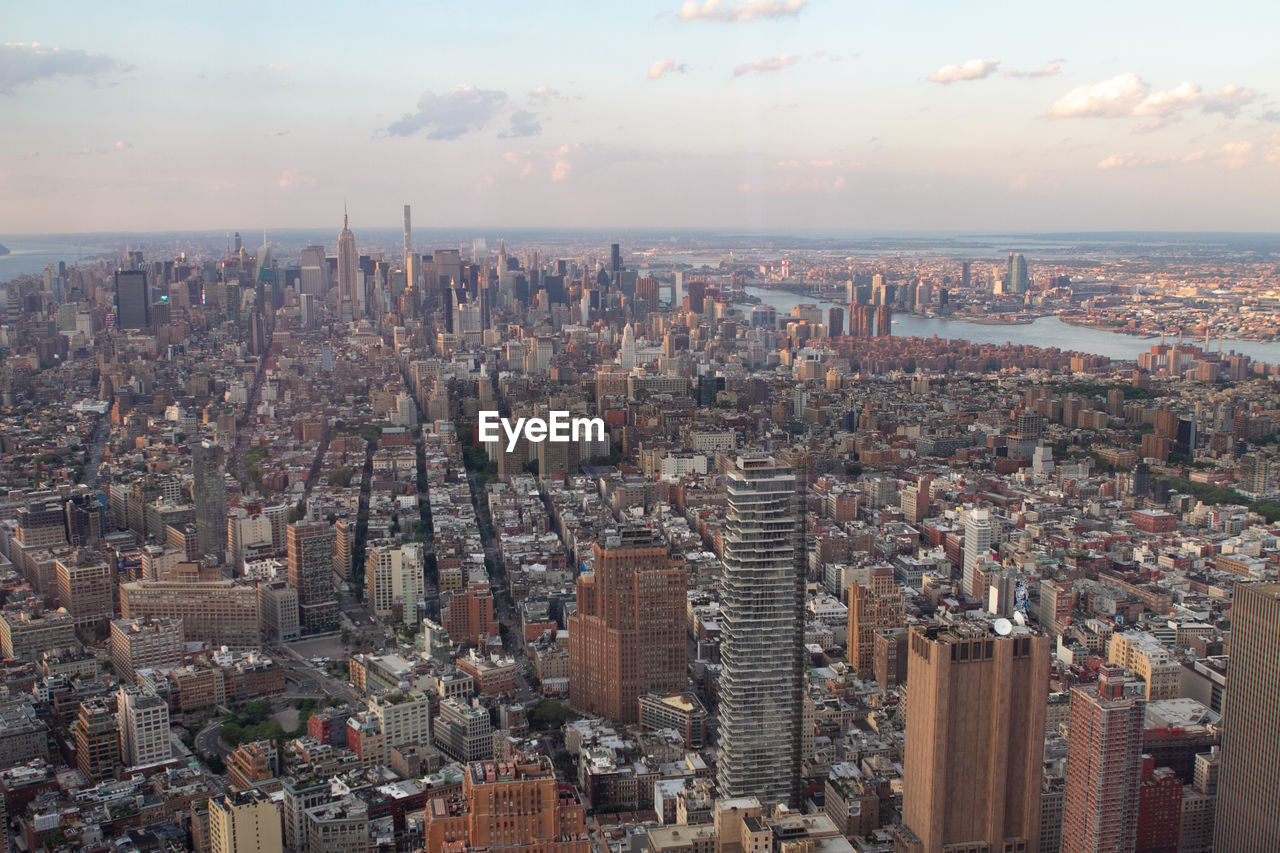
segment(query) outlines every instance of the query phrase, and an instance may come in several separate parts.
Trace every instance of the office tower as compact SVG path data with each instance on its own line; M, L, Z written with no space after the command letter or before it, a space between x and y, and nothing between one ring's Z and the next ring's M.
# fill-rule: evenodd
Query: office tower
M629 371L636 366L637 355L634 329L631 323L627 323L624 328L622 338L620 350L619 361L620 366L625 370Z
M794 803L800 779L803 675L804 579L795 562L798 512L795 474L789 466L768 456L739 456L728 473L727 528L723 543L722 646L723 670L719 682L720 708L719 759L716 778L721 797L758 797L763 803Z
M578 575L576 587L577 611L568 618L570 698L573 705L590 713L630 723L638 720L638 699L646 693L666 694L686 688L687 647L685 638L686 574L683 566L671 564L665 547L656 541L648 527L630 526L604 532L603 543L592 543L592 572Z
M1015 422L1015 435L1019 441L1034 442L1038 441L1043 437L1045 426L1045 416L1037 412L1023 411L1017 414Z
M280 813L268 795L256 789L251 789L208 799L208 825L209 853L279 853L283 850Z
M197 545L202 556L216 555L220 561L225 560L227 543L228 503L224 471L225 454L221 446L204 441L192 447L193 495L196 511Z
M132 683L136 681L136 671L142 669L171 668L181 666L184 649L184 638L182 621L173 619L158 618L154 619L115 619L110 624L110 655L113 667L117 676Z
M964 261L962 264L962 269L961 284L963 289L967 290L971 287L972 277L972 261Z
M892 306L888 304L879 305L874 308L875 330L874 337L890 337L892 334Z
M973 598L981 598L986 590L977 588L977 579L974 574L980 560L989 559L992 542L992 522L988 510L971 509L966 513L965 520L964 554L962 592Z
M1267 458L1255 453L1251 453L1239 458L1236 467L1236 474L1238 482L1238 490L1247 497L1258 498L1264 497L1268 491L1267 486L1270 467Z
M303 634L321 633L336 630L338 621L337 605L333 580L331 529L326 522L297 522L287 529L287 559L289 584L298 591L299 612Z
M300 293L323 299L327 293L329 286L329 271L324 246L308 246L302 250L300 261Z
M1280 850L1280 779L1276 772L1280 762L1280 674L1275 639L1280 636L1280 584L1239 584L1234 586L1231 614L1232 626L1223 712L1223 729L1214 842L1214 853L1243 853L1247 851Z
M377 617L410 624L416 624L418 603L424 592L424 567L422 547L420 543L393 544L387 539L372 545L368 552L365 565L366 597Z
M889 567L872 568L868 584L854 584L849 587L848 622L848 659L850 666L854 668L859 678L868 679L872 677L874 665L874 637L877 629L902 627L905 623L905 599L896 581L893 569Z
M411 205L405 204L403 208L403 255L407 263L409 258L413 253L411 231Z
M139 767L152 765L167 761L172 757L172 751L168 704L154 693L133 687L120 686L117 692L117 709L121 746L121 757L126 767Z
M844 334L844 312L842 308L838 307L831 307L828 311L828 337L842 337Z
M615 243L610 245L610 264L609 269L610 273L618 273L623 269L622 264L620 248L620 244Z
M440 701L439 713L434 722L433 742L445 754L456 761L469 762L486 760L494 757L493 732L488 710L473 699L450 698Z
M586 853L592 849L586 828L584 807L573 787L559 785L550 759L541 755L519 756L509 761L468 764L463 775L460 803L441 796L428 801L424 813L425 851L445 850L449 842L461 842L457 850L500 849Z
M358 285L359 276L357 250L354 235L349 229L348 218L344 207L344 221L343 228L338 236L338 244L337 269L340 301L345 300L351 301L353 311L357 311L362 301Z
M1003 622L960 620L912 628L908 638L908 700L905 736L902 826L895 838L895 853L940 853L963 850L1036 852L1039 836L1043 747L1050 651L1049 638Z
M85 700L80 703L76 720L71 725L76 751L77 768L91 784L113 776L119 763L119 739L117 729L107 701L99 696Z
M1024 294L1029 287L1027 264L1024 256L1020 253L1010 252L1008 257L1007 282L1008 292L1015 294Z
M139 270L117 270L115 274L116 304L116 328L142 330L151 327L151 302L146 273Z
M109 559L104 556L77 558L69 553L65 558L57 559L55 563L58 602L73 617L77 630L94 633L114 616L116 572L113 558Z
M1146 702L1139 693L1127 688L1125 668L1114 664L1105 664L1100 668L1098 683L1074 687L1071 694L1070 721L1062 843L1062 850L1083 853L1104 853L1108 851L1132 851L1136 843L1143 725Z

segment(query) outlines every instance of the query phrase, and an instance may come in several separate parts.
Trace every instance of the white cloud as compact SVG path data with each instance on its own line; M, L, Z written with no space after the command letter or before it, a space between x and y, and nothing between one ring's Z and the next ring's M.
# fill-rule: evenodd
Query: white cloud
M283 189L289 189L315 186L317 182L314 176L308 173L295 169L291 169L283 172L277 182L279 187Z
M657 80L671 73L683 74L687 70L687 66L683 64L677 64L673 58L665 58L654 61L651 65L647 73L648 80Z
M928 79L933 82L945 85L957 82L983 79L995 72L1000 64L999 60L991 61L978 58L965 61L961 65L952 64L944 65L929 75Z
M1152 164L1152 160L1144 155L1132 154L1122 154L1116 153L1105 158L1096 165L1098 169L1105 170L1123 168L1133 168Z
M133 147L133 143L123 140L118 140L107 147L96 148L88 146L83 147L74 153L85 156L96 155L101 155L128 150Z
M1052 118L1068 118L1091 117L1117 118L1131 115L1133 111L1149 94L1149 86L1135 73L1126 73L1095 84L1079 86L1058 99L1048 110L1047 115Z
M1204 99L1202 111L1206 113L1220 113L1229 118L1235 118L1242 107L1252 102L1255 97L1255 93L1249 89L1231 84L1222 89L1212 93Z
M412 136L423 130L427 130L426 138L436 140L453 140L482 127L501 112L507 101L507 94L499 90L487 90L464 84L438 95L430 91L424 92L418 102L416 112L406 114L386 129L391 136Z
M1256 94L1252 90L1233 84L1206 96L1199 85L1186 80L1172 89L1152 91L1150 86L1135 73L1126 73L1095 84L1080 86L1064 95L1050 107L1046 114L1049 118L1142 118L1147 120L1135 127L1136 133L1157 130L1177 121L1188 111L1198 108L1204 113L1218 113L1227 118L1235 118L1242 108L1254 100Z
M1010 78L1031 79L1052 77L1058 75L1061 71L1065 59L1054 59L1043 66L1037 69L1029 71L1013 70L1007 70L1002 72L1003 76Z
M749 22L756 20L798 16L807 4L806 0L723 0L705 0L701 3L694 0L686 0L676 13L679 21Z
M256 71L260 73L275 73L287 71L291 67L286 63L271 63L257 66Z
M749 73L771 72L783 69L800 61L800 55L786 54L781 56L761 58L750 63L740 64L733 69L733 77L739 77Z
M83 50L51 47L32 42L0 44L0 94L13 95L17 87L60 76L75 76L93 78L100 74L115 71L129 71L132 67L108 56L89 53Z
M1102 170L1195 164L1200 163L1221 165L1233 170L1241 169L1253 163L1255 144L1249 141L1227 143L1215 148L1195 150L1181 156L1158 156L1135 153L1118 153L1110 155L1097 164L1097 168Z
M528 95L529 100L533 102L542 102L556 100L568 100L565 96L556 89L545 86L538 86L531 90Z

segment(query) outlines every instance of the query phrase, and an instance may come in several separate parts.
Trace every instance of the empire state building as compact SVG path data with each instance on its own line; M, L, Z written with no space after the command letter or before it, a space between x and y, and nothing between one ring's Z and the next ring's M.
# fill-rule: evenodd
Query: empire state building
M357 253L354 235L348 227L348 217L344 208L344 226L338 237L337 271L340 301L350 300L353 315L359 313L361 302L358 284L358 272Z

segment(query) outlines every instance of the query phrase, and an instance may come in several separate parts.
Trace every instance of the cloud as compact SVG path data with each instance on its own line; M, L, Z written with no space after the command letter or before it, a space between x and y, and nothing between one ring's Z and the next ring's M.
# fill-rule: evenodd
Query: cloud
M291 169L283 172L277 182L279 187L283 189L287 189L309 187L315 186L317 182L314 176L308 173L295 169Z
M1143 102L1149 92L1149 86L1135 73L1126 73L1095 84L1079 86L1058 99L1045 114L1049 117L1057 119L1087 117L1117 118L1131 115L1134 109Z
M568 100L565 96L556 89L545 86L538 86L531 90L528 95L528 99L532 102L543 102L555 100Z
M83 156L103 155L127 150L133 148L133 143L122 140L118 140L111 145L102 148L84 147L73 153Z
M1235 118L1239 113L1242 107L1252 102L1255 97L1255 93L1249 89L1232 84L1212 93L1204 99L1202 109L1203 113L1219 113L1229 118Z
M932 82L945 85L957 82L982 79L986 78L995 72L1001 64L999 60L992 61L977 58L966 61L960 65L950 64L941 67L927 77Z
M750 63L740 64L733 69L733 77L739 77L749 73L756 73L777 71L799 62L802 57L792 54L786 54L781 56L761 58Z
M60 76L74 76L92 78L107 72L132 70L132 67L108 56L89 53L83 50L49 47L34 43L0 43L0 94L13 95L17 87Z
M1006 70L1002 73L1006 78L1029 79L1044 78L1056 76L1060 73L1065 59L1054 59L1049 62L1040 68L1031 71L1011 70Z
M1045 115L1051 118L1142 118L1147 120L1135 127L1135 132L1147 132L1160 129L1179 120L1185 112L1198 108L1205 114L1217 113L1227 118L1235 118L1243 108L1256 98L1252 90L1233 84L1206 96L1198 84L1186 81L1171 89L1152 91L1150 86L1135 73L1126 73L1096 84L1081 86L1070 91L1051 106Z
M290 65L286 63L270 63L272 64L258 65L255 70L260 73L277 73L289 70Z
M1276 123L1280 123L1280 110L1273 110L1268 110L1259 115L1259 119L1265 122Z
M534 136L541 132L542 128L535 114L527 110L520 109L511 114L509 130L499 134L499 138L520 138Z
M406 114L386 128L391 136L412 136L423 130L427 131L426 138L436 140L453 140L484 126L502 110L507 101L507 94L499 90L487 90L464 84L438 95L430 91L424 92L418 102L416 112Z
M1195 150L1181 156L1157 156L1133 153L1118 153L1110 155L1097 164L1099 170L1124 169L1204 163L1221 165L1233 170L1244 168L1252 163L1255 150L1254 143L1247 141L1227 143L1215 148Z
M658 80L670 73L684 74L688 67L684 64L677 64L675 60L671 58L665 58L654 61L651 65L647 73L648 80Z
M678 20L687 22L694 21L742 22L798 16L807 4L806 0L724 0L706 0L700 3L695 0L686 0L676 13Z

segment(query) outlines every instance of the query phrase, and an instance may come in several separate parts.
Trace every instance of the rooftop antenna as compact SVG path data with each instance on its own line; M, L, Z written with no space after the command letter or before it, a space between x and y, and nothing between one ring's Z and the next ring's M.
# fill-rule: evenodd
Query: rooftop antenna
M1013 625L1010 620L1002 617L994 620L993 627L996 633L1001 636L1007 636L1012 633Z
M1015 610L1013 616L1014 620L1020 627L1025 626L1026 622L1026 618L1021 610Z

